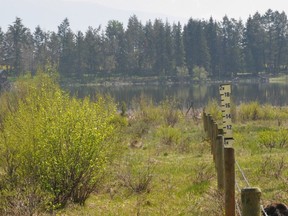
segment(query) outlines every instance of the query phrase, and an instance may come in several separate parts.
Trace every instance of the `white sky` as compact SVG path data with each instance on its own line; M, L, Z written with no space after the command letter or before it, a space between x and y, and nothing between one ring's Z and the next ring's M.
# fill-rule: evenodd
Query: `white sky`
M231 0L121 0L74 0L79 2L83 1L96 2L100 4L114 8L134 10L166 14L176 16L188 18L192 15L195 14L196 17L209 17L213 14L222 18L226 14L236 17L244 16L247 17L250 13L254 13L254 11L266 11L269 7L278 8L284 10L288 8L287 0L276 0L271 1L267 0L237 0L239 1Z
M237 0L239 1L231 0L0 0L0 26L5 32L7 27L14 22L16 17L20 17L23 21L24 25L33 31L37 25L47 30L57 31L57 27L66 17L69 19L72 30L75 31L80 30L85 32L89 25L96 28L101 24L104 28L108 21L114 19L123 23L125 28L130 16L134 14L141 20L143 24L150 19L160 18L164 21L167 19L170 23L180 21L183 26L191 17L197 19L209 19L210 16L219 21L226 15L232 18L246 20L249 15L253 15L257 11L263 14L269 9L283 11L288 15L288 4L287 0Z

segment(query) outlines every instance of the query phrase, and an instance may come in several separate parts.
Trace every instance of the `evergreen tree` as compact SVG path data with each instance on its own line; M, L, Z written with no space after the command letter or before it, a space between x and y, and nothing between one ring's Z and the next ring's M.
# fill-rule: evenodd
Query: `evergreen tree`
M76 39L75 50L76 54L75 55L75 59L76 65L75 63L75 68L77 75L75 75L79 78L83 78L83 76L85 68L85 64L84 60L86 47L85 48L84 36L82 32L80 31L78 31L76 35Z
M127 63L126 60L128 59L126 58L127 52L126 44L124 41L124 31L123 24L118 21L114 20L112 20L108 22L108 23L105 34L106 36L105 45L106 57L105 66L105 70L109 72L125 72Z
M54 67L58 69L61 52L61 44L60 39L56 33L54 32L53 32L49 34L48 39L47 45L48 53L48 60L52 67Z
M16 19L13 24L14 25L9 25L7 33L6 32L5 42L6 48L5 46L7 58L6 59L6 64L10 65L16 75L19 75L24 72L24 65L23 58L24 52L26 47L29 46L28 38L29 30L22 24L22 20L20 18L16 17Z
M141 68L141 55L143 48L143 44L144 36L143 27L141 23L136 16L137 15L134 15L129 18L126 32L125 33L126 42L127 46L127 63L128 61L127 69L129 72L134 74L140 70Z
M83 55L83 59L85 67L85 72L91 74L95 73L100 71L101 59L102 61L101 54L101 37L99 33L100 31L100 27L97 29L95 29L90 26L87 31L86 31L84 40L82 45L84 50ZM80 54L80 49L78 53ZM78 41L81 42L81 41L82 40ZM81 45L80 43L79 46Z
M192 75L194 66L204 67L207 71L210 69L210 54L207 43L204 30L204 22L197 20L190 19L188 22L187 26L184 27L184 40L186 56L187 65L190 72Z
M157 72L158 75L165 75L166 73L165 69L166 69L165 63L166 63L167 54L166 50L165 33L165 29L163 21L160 19L155 19L153 26L154 31L154 35L155 53L155 63L153 68L155 72Z
M243 38L244 48L245 57L246 71L256 73L264 70L264 59L265 61L264 54L264 40L265 34L261 19L262 19L260 14L256 12L253 16L248 18L244 32Z
M222 46L223 52L222 61L223 75L227 77L233 77L233 73L241 72L243 67L242 43L243 39L242 40L243 30L243 26L241 21L239 22L234 19L229 19L226 15L223 19L222 24Z
M241 20L230 19L226 15L221 22L217 22L211 17L208 21L189 19L187 24L182 27L179 22L172 25L168 22L163 23L162 19L155 19L153 23L149 20L144 26L135 15L131 16L128 21L127 29L125 30L122 23L116 20L109 21L105 29L89 27L84 35L80 30L75 35L71 30L67 17L58 27L58 32L44 32L38 25L31 36L30 30L23 26L21 18L16 18L15 22L9 26L7 32L3 32L0 27L0 65L6 65L18 75L28 70L35 72L38 66L43 67L48 63L57 69L65 77L75 75L80 78L86 73L90 74L108 76L108 73L145 76L152 75L174 75L180 73L193 75L193 68L203 68L211 78L231 77L235 74L244 71L256 74L262 71L270 72L276 74L287 70L288 52L288 26L287 15L283 12L269 10L261 16L258 12L248 18L244 26Z
M265 59L266 70L269 72L275 72L276 60L277 52L276 47L276 43L275 45L276 40L275 39L276 35L274 27L274 22L275 16L274 12L270 9L269 9L262 18L265 34L265 45L264 49Z
M287 37L288 27L287 16L284 12L280 13L277 11L274 12L274 16L273 28L275 32L275 48L276 52L275 55L275 60L274 62L275 68L274 72L279 73L281 70L281 66L283 69L283 66L287 64Z
M37 26L35 29L33 36L34 47L33 54L33 69L31 70L35 71L37 68L41 67L40 68L44 69L45 65L49 62L48 61L47 44L48 36L40 27L41 26Z
M284 12L280 13L277 11L273 12L270 8L262 17L262 22L264 30L265 36L264 40L265 44L264 49L265 67L267 72L280 73L281 67L284 68L287 63L287 17Z
M213 77L217 77L219 78L221 70L220 69L220 64L219 64L221 56L221 43L219 35L219 27L216 21L214 21L212 17L209 19L209 23L207 24L205 29L206 31L207 44L209 51L211 59L210 64L210 75Z
M175 67L175 62L173 58L173 52L174 52L173 48L173 44L172 31L171 26L166 20L165 27L165 37L163 38L165 42L165 46L166 54L164 58L164 63L166 75L172 75L173 71L173 70Z
M205 30L205 22L199 21L197 27L197 39L198 43L197 50L198 55L197 57L196 64L197 66L205 68L205 70L209 72L210 70L210 63L211 59L210 52L208 47L207 42L205 35L204 28Z
M175 68L180 67L180 68L185 66L185 53L183 40L182 27L179 21L178 24L173 24L172 30L173 44L173 58L175 62Z
M186 56L185 57L187 66L190 74L192 75L193 68L196 64L197 48L197 41L195 41L197 28L197 22L190 18L187 24L187 25L184 26L184 36L183 34L185 52Z
M144 32L143 51L143 63L144 73L153 72L154 72L153 70L156 60L155 42L154 35L154 31L152 22L149 20L144 27Z
M66 17L58 27L58 36L60 40L60 51L59 68L59 72L68 75L68 74L72 75L75 70L74 56L75 50L75 36L71 29L70 30L70 25L69 21Z
M5 64L4 60L5 60L4 45L4 31L3 33L1 26L0 28L0 65L3 67Z

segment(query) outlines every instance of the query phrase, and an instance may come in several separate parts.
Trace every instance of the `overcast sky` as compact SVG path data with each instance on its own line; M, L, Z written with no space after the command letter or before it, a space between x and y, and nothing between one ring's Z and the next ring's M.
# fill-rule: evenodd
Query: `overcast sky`
M182 25L186 24L189 18L208 20L210 16L219 21L226 15L231 18L246 20L249 15L253 15L257 11L263 14L269 9L283 11L288 15L288 4L287 0L233 0L0 0L0 26L4 32L11 23L12 25L17 17L21 18L24 25L33 32L38 24L43 30L57 31L57 26L67 17L70 22L70 26L73 31L82 30L84 33L90 25L95 28L100 25L105 28L109 20L117 20L123 23L125 28L130 17L134 14L145 24L147 20L151 19L152 21L156 18L160 18L164 21L167 20L171 23L180 21Z

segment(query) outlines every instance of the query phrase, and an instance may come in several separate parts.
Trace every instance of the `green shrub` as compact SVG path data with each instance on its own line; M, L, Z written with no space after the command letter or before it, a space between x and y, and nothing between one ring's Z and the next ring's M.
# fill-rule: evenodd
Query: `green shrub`
M130 126L129 126L127 131L133 138L134 139L138 139L142 137L148 133L150 126L147 122L143 121L140 119L141 120L136 120L130 121Z
M248 104L246 104L244 103L240 105L238 114L239 120L243 121L252 120L257 120L259 119L261 115L261 111L260 106L258 102L252 102Z
M259 175L263 174L271 180L272 178L281 179L285 173L285 170L287 170L287 163L285 157L283 156L276 157L270 154L268 156L264 155L266 156L261 160L261 165L259 169L260 174Z
M127 106L125 102L122 102L120 107L121 109L121 116L126 116L127 114Z
M86 99L83 100L71 99L67 94L63 93L55 83L48 77L42 74L31 80L26 82L26 95L22 98L18 100L18 106L16 111L8 110L4 119L2 131L0 131L0 152L1 168L5 171L2 177L5 181L5 188L0 189L7 190L14 188L21 188L25 191L25 185L39 189L46 193L51 197L48 203L50 208L54 208L63 207L70 200L83 204L89 195L97 186L103 175L106 166L110 159L114 146L107 140L113 135L114 129L111 123L116 115L116 106L111 100L98 97L97 102L93 103Z
M167 99L161 103L159 115L162 116L165 123L168 126L174 127L176 124L180 122L182 115L181 117L181 113L179 110L177 102L175 99Z
M262 145L267 148L270 149L275 148L277 144L277 135L278 137L277 133L274 132L276 131L261 131L263 132L259 132L259 141L260 145Z
M248 103L244 103L239 106L238 114L238 118L240 121L244 121L253 120L251 121L260 120L267 120L276 119L278 115L279 116L282 116L281 112L277 111L272 105L265 104L267 105L261 105L257 102L252 102Z
M164 126L165 127L160 127L157 132L158 137L159 137L162 144L169 145L175 145L179 144L181 137L181 131L177 128L170 127Z
M222 114L221 109L218 103L214 98L213 100L209 100L206 109L205 107L205 111L206 113L211 115L215 121L223 120L222 119Z
M194 66L193 69L193 80L196 81L203 81L207 79L208 75L208 73L204 67Z
M156 164L152 161L154 160L147 159L149 160L143 160L143 158L138 156L133 155L133 157L127 157L124 163L123 162L119 168L118 166L117 172L117 176L124 187L125 187L131 192L139 194L143 193L147 193L150 192Z
M273 131L263 131L259 132L259 143L263 146L269 149L276 148L282 148L286 146L288 142L288 133L286 129L279 129L281 130Z
M140 96L142 97L133 100L132 103L132 109L135 115L135 119L137 119L137 121L141 121L152 126L158 123L162 120L162 115L160 115L161 111L161 109L153 104L153 100L152 99L145 96Z

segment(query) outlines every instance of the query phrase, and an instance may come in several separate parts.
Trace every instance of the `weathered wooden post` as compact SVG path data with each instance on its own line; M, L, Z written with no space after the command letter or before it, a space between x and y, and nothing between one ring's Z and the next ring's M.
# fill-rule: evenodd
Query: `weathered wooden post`
M210 114L207 114L207 133L209 140L210 138Z
M217 180L218 190L224 191L224 142L223 138L224 139L223 135L218 135L216 139L216 164L217 176Z
M212 115L209 114L209 123L208 121L209 129L209 139L212 140L213 134L213 119Z
M223 129L218 129L218 133L219 135L223 135L224 134Z
M212 141L212 122L211 124L212 120L212 117L209 113L207 116L207 129L208 133L206 134L208 134L208 138L210 142L211 152L212 155L213 153L213 149L211 139Z
M212 125L213 131L212 141L211 139L212 143L213 153L213 159L215 163L215 167L216 165L216 142L218 134L218 124L214 121L213 121Z
M224 150L224 175L225 179L224 181L225 193L224 191L225 197L225 216L235 216L235 168L235 161L234 148L230 147L225 147Z
M207 134L207 115L204 109L203 110L203 117L202 115L203 121L204 130Z
M260 206L261 190L258 188L253 187L249 188L245 188L241 190L241 195L242 211L242 215L245 216L261 216L261 204Z

